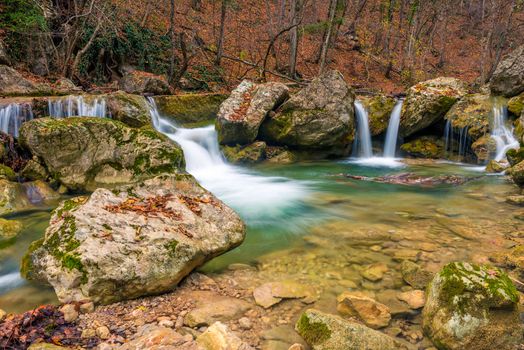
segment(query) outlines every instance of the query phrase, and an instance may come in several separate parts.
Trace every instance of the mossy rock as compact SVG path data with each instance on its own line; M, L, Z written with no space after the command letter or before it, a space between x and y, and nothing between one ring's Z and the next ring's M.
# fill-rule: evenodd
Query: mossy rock
M506 156L508 161L511 166L513 166L523 161L524 161L524 147L522 147L518 149L511 149L506 152Z
M423 329L426 334L439 349L476 349L480 350L497 349L512 350L523 340L518 309L519 294L508 275L495 267L484 265L478 265L462 262L456 262L446 265L435 277L427 290L427 300L423 312Z
M0 178L2 178L6 179L10 181L15 181L17 180L17 176L13 169L3 164L0 164Z
M122 91L117 91L117 92L101 96L101 97L105 99L108 109L112 119L120 121L129 126L134 127L140 127L152 124L151 123L151 117L148 103L144 97L140 95L129 94Z
M523 115L524 109L524 92L519 95L511 98L508 102L508 111L514 115L515 116L519 117Z
M161 115L185 126L185 124L193 124L212 121L216 118L220 105L228 96L224 94L187 94L183 95L159 96L154 99Z
M15 239L22 229L22 225L21 222L14 220L7 220L0 217L0 249L8 246L14 243Z
M376 136L384 133L387 129L392 111L395 105L396 101L394 98L384 95L376 95L371 97L361 97L360 100L368 112L369 124L370 132L372 136Z
M524 187L524 161L521 161L509 169L507 173L510 175L515 184L516 184L521 187Z
M401 145L401 150L407 153L409 156L419 158L440 159L444 157L444 142L440 139L436 137L432 136L423 136L421 137Z
M487 165L486 168L486 172L489 173L501 173L507 169L508 165L505 163L500 162L495 160L490 160Z
M477 157L478 162L483 162L487 161L495 156L497 149L497 144L495 140L489 135L484 135L471 144L471 149Z
M222 152L225 158L230 162L234 164L252 164L257 163L263 161L266 157L266 142L258 141L251 144L244 146L236 145L238 146L222 146Z
M489 95L477 94L471 94L465 96L459 101L452 106L450 110L446 114L444 119L450 122L454 130L468 129L467 130L468 135L473 142L485 135L489 133L489 121L492 114L493 106L493 100Z

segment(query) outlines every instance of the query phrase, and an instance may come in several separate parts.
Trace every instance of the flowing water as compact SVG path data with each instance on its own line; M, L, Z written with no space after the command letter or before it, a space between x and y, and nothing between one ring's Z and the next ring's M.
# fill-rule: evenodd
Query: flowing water
M403 100L399 100L394 107L391 114L386 135L384 150L384 158L395 158L397 146L398 132L400 124L400 119L402 110Z
M520 147L519 142L515 137L513 133L513 127L508 125L508 113L507 108L503 103L495 102L493 109L493 120L491 128L491 136L496 142L497 147L496 152L495 160L500 161L504 159L507 151L510 149L517 149Z
M105 98L89 98L88 100L83 96L80 95L76 96L71 95L63 98L53 99L48 99L48 109L50 117L63 118L75 116L96 117L108 117Z
M19 129L22 124L26 121L33 119L33 114L32 109L30 104L26 103L11 103L7 105L0 106L0 131L4 133L12 135L18 137L19 133Z
M370 158L373 156L372 147L371 136L369 127L369 123L368 112L359 100L354 101L355 113L357 125L358 136L356 140L357 147L358 151L357 151L360 158Z

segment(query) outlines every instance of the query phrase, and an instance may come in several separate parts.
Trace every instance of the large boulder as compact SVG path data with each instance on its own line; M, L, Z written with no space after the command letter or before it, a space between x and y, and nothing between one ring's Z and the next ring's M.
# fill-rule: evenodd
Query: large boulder
M460 262L455 262L447 265L435 276L427 290L427 298L423 313L423 328L426 334L439 349L457 350L462 349L488 350L492 349L507 350L514 349L523 341L522 330L518 308L519 294L507 275L498 269L490 266L482 266Z
M173 120L174 122L184 124L191 124L202 123L210 121L214 121L218 113L221 104L228 96L224 94L184 94L182 95L173 95L159 96L155 98L158 109L162 116Z
M473 152L474 152L476 156L478 161L483 162L490 160L488 159L493 159L496 154L497 148L497 143L495 139L491 137L492 136L488 134L481 137L471 144L471 148Z
M422 136L420 137L408 142L401 145L400 149L411 157L420 158L437 159L444 158L445 146L443 140L437 137L433 136Z
M119 81L119 88L130 94L150 94L161 95L170 94L171 90L167 81L164 77L152 74L147 72L134 70L126 73Z
M260 129L259 138L271 144L283 145L292 148L310 150L324 150L336 155L347 154L354 139L355 128L354 113L354 101L355 97L353 89L345 82L341 72L330 70L315 79L306 87L294 95L278 109L277 113L266 119Z
M286 85L279 83L269 83L257 85L250 81L244 80L221 105L217 117L216 126L219 142L224 145L234 145L238 144L243 145L253 142L258 135L260 126L268 114L285 101L289 96L289 90Z
M117 121L100 118L72 117L64 119L40 118L24 123L20 131L20 142L36 156L54 178L69 189L77 191L91 191L99 187L112 187L123 184L133 183L163 173L173 173L180 172L184 167L183 153L179 146L163 135L150 128L135 129Z
M524 92L519 95L511 98L508 102L508 111L514 115L518 117L523 115L524 109Z
M24 95L34 93L37 91L37 86L33 83L25 78L18 72L12 68L4 65L0 65L0 96L13 95Z
M524 45L521 45L514 50L501 61L499 63L490 81L490 88L493 94L498 95L503 95L507 97L515 96L524 91Z
M409 349L406 345L387 335L355 322L348 321L338 316L327 314L317 310L309 309L303 313L296 324L296 330L312 348L314 350L360 350L367 349L396 350Z
M432 80L421 82L411 87L408 91L402 110L400 122L400 135L403 137L409 136L428 127L439 120L445 115L455 102L466 94L466 87L464 83L456 78L445 77L441 77Z
M489 121L493 111L493 101L489 95L477 94L465 95L461 100L454 104L446 114L444 119L449 122L454 130L458 130L463 129L467 131L467 134L473 142L485 135L489 132Z
M508 170L508 173L511 177L515 184L516 184L521 187L524 187L524 160L523 160L518 163Z
M179 281L203 263L239 245L245 237L245 227L238 215L203 188L189 175L162 175L135 186L131 185L112 190L98 189L89 197L80 197L65 201L54 211L44 238L33 243L23 261L21 274L30 279L50 283L54 288L59 300L63 302L86 300L104 304L166 292L174 289Z
M114 93L103 95L104 100L105 99L108 110L111 115L112 119L118 120L132 127L140 127L151 124L151 119L150 108L146 100L143 96L125 93L122 90Z
M361 104L365 107L368 112L369 124L370 132L372 136L376 136L382 134L387 130L392 111L397 101L392 97L380 94L370 97L366 97L360 98Z

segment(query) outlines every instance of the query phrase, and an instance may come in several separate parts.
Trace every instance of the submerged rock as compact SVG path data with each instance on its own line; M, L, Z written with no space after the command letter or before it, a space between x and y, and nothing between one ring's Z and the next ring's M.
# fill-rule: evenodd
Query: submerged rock
M522 58L524 55L524 45L521 45L507 55L504 59L500 61L490 81L490 88L493 94L498 95L503 95L507 97L515 96L524 91L524 61Z
M184 319L184 324L192 328L204 326L208 326L218 321L224 322L241 318L244 313L251 308L251 304L245 301L239 299L218 295L212 292L200 291L192 292L191 299L197 303L196 307L187 314Z
M416 289L425 289L430 282L433 278L433 274L430 272L425 270L417 264L408 260L404 260L401 264L400 268L403 280L412 287Z
M406 345L389 336L365 326L357 323L345 320L341 317L321 312L321 311L310 309L304 312L296 324L296 330L314 350L357 350L368 349L395 350L410 349Z
M450 122L452 127L456 130L459 129L463 129L467 130L467 134L473 142L485 135L489 132L489 122L493 107L492 99L489 95L479 94L465 95L461 100L454 104L446 114L444 119Z
M363 181L368 181L400 185L417 186L430 186L428 187L439 185L460 185L479 177L472 177L470 178L462 176L454 175L428 176L419 175L414 173L399 173L401 174L388 175L377 177L369 177L356 175L346 174L344 176L351 179Z
M309 286L291 281L282 281L280 282L270 282L257 287L253 292L253 296L257 305L267 308L279 303L284 299L302 299L306 302L310 303L316 300L316 294L315 289Z
M211 121L215 119L221 105L228 96L224 94L182 94L184 95L162 96L156 97L155 101L159 110L163 117L172 119L174 122L183 124L192 123L201 123L207 121Z
M159 176L146 181L139 186L129 186L116 190L98 189L89 198L81 197L63 202L54 212L44 238L32 244L23 261L22 274L27 278L49 283L53 286L60 301L64 302L88 299L96 303L104 304L169 291L175 288L177 283L197 266L239 245L244 240L245 228L238 215L204 189L189 175Z
M243 146L239 145L235 146L222 146L222 152L225 158L230 162L234 164L252 164L260 162L266 158L266 150L267 146L265 142L257 141L250 144Z
M523 341L521 324L518 309L519 294L507 275L496 268L460 262L455 262L447 265L436 275L427 291L427 300L423 312L423 327L425 332L438 348L454 350L465 349L485 350L492 349L508 350L513 349Z
M216 127L219 143L225 145L244 145L252 142L256 139L259 132L259 128L268 114L284 102L289 96L289 90L286 85L279 83L269 83L257 85L248 80L244 80L221 105L217 116Z
M183 153L179 146L160 133L150 128L135 129L115 120L96 118L73 117L64 119L40 118L24 123L20 131L20 140L42 163L53 177L70 190L83 191L90 191L100 187L113 187L118 185L132 183L164 173L175 173L183 171L184 165Z
M0 249L13 243L15 238L19 234L22 229L22 225L21 222L14 220L9 220L0 218Z
M361 102L368 112L369 123L369 127L371 135L374 136L380 135L386 131L388 126L391 114L396 102L396 100L392 97L381 95L382 94L369 97L360 98Z
M166 79L162 76L154 75L154 74L142 71L135 71L137 70L126 73L122 78L119 83L119 88L130 94L142 94L146 93L158 95L170 94L171 90L169 85Z
M337 297L337 310L341 315L346 316L355 317L362 321L367 326L376 329L387 327L391 319L390 309L385 305L378 302L360 292L345 292Z
M445 149L444 148L444 143L441 139L434 136L423 136L416 139L401 145L401 150L405 152L410 156L415 157L420 157L430 159L439 159L444 158Z
M129 126L134 127L140 127L151 124L151 117L148 104L144 96L129 94L122 91L118 91L110 94L102 95L105 100L112 119L120 121Z
M466 93L466 87L464 83L456 78L442 77L418 83L409 89L402 109L399 132L402 137L409 136L428 127L442 118L458 99L462 98Z
M277 144L299 149L318 150L324 150L335 155L346 154L348 153L354 138L355 127L354 118L354 93L352 88L348 86L340 72L331 70L315 79L306 87L294 95L277 110L276 114L270 116L265 120L260 129L259 138L270 144Z

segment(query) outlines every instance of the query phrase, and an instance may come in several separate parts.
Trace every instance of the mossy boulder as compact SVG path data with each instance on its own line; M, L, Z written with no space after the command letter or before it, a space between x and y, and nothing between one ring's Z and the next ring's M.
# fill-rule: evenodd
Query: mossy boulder
M521 187L524 187L524 160L518 163L512 167L508 170L508 173L511 177L514 183Z
M489 173L501 173L505 171L508 167L508 164L504 162L497 161L492 159L488 163L485 170Z
M343 319L342 317L325 313L314 309L308 309L300 317L295 326L296 330L303 339L311 346L313 350L358 350L367 349L396 350L409 349L407 345L385 334L367 327L361 324Z
M140 127L152 124L151 123L151 118L149 106L146 100L143 96L126 93L122 91L117 91L117 92L105 95L102 95L106 102L107 107L112 119L120 121L132 127Z
M0 178L6 179L11 181L15 181L17 180L17 176L13 169L3 164L0 164Z
M32 244L23 260L21 271L24 277L52 285L61 302L81 301L85 299L102 304L163 293L173 290L179 281L205 262L239 245L245 237L245 226L236 213L200 186L190 174L161 175L145 181L139 185L131 185L111 190L99 188L88 197L81 197L64 201L53 213L43 239Z
M64 119L41 118L24 123L20 131L20 142L32 152L52 177L70 190L79 191L91 191L99 187L114 187L118 185L132 183L164 173L176 173L184 171L184 162L183 153L178 145L150 127L136 129L114 120L99 118L73 117Z
M39 162L37 158L33 159L30 159L26 164L22 170L20 171L20 175L24 178L28 180L45 180L49 177L49 173L48 173L46 168Z
M524 111L523 114L518 118L514 121L514 132L518 139L522 147L523 145L524 147Z
M362 104L368 112L369 124L370 132L372 136L377 136L384 133L387 129L392 111L395 105L396 101L393 97L388 96L379 94L371 97L363 97L359 98Z
M488 95L480 94L471 94L465 96L453 105L450 110L446 113L444 119L450 122L453 129L458 130L462 129L467 130L467 134L473 142L485 135L489 133L489 121L492 114L493 106L492 98Z
M502 95L508 97L512 97L524 92L524 60L521 58L524 57L524 43L512 51L499 62L490 80L490 86L491 92L495 95Z
M509 149L506 153L506 157L511 167L519 163L524 160L524 147L522 147L518 149Z
M409 88L407 95L402 108L399 133L403 137L409 136L424 129L441 120L454 104L467 93L466 86L463 82L455 78L441 77L432 80L421 82Z
M476 156L478 161L483 162L487 161L495 156L497 149L497 145L496 140L489 135L484 135L471 144L471 148Z
M263 141L258 141L251 144L244 146L237 145L237 146L222 146L222 152L225 158L230 162L234 164L252 164L257 163L263 161L266 157L266 151L267 145Z
M433 136L422 136L420 137L408 142L401 145L401 150L409 155L409 156L419 158L437 159L444 158L444 142L440 138Z
M131 94L144 94L165 95L171 93L171 89L165 77L142 71L135 70L126 73L119 81L119 88L124 91Z
M435 276L427 290L427 300L423 312L423 328L425 333L439 349L460 350L464 349L487 350L493 349L508 350L513 349L523 341L522 328L518 308L519 294L507 274L494 267L471 264L463 262L455 262L447 265Z
M224 94L185 94L183 95L168 95L155 97L155 101L157 105L158 109L162 116L171 119L175 122L183 125L201 123L215 120L221 104L228 96Z
M10 181L6 179L0 179L0 215L9 213L26 208L31 205L26 197L24 191L22 187L19 183Z
M270 114L262 124L259 134L259 139L265 141L271 145L287 146L292 149L316 151L323 151L328 155L344 155L349 153L355 132L354 109L353 104L355 99L353 90L345 81L341 73L333 70L329 70L315 79L307 86L295 94L277 110L276 114Z
M508 111L514 115L518 117L519 117L523 114L524 110L524 92L519 95L511 98L508 102Z
M19 221L0 218L0 249L1 249L12 244L22 229L22 225Z

